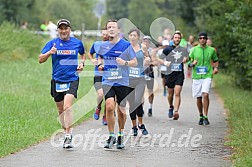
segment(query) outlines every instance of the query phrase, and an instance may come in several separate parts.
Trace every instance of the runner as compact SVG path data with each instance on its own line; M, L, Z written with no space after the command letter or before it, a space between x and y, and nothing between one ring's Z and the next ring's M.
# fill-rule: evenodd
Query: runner
M180 46L181 37L182 37L181 33L178 31L176 31L173 36L173 46L169 46L164 49L163 53L160 57L159 62L164 65L168 67L166 72L164 72L165 83L168 88L168 102L170 106L168 114L169 118L173 118L174 120L178 120L179 116L179 109L181 101L181 92L184 80L184 70L183 63L187 62L188 57L188 53L186 48ZM175 102L173 106L173 100L175 94Z
M109 38L109 41L102 43L99 53L100 57L104 60L102 64L101 58L99 58L98 70L103 72L103 79L102 83L103 91L105 95L106 107L106 113L108 125L109 137L104 147L105 148L111 148L116 141L114 130L115 122L114 112L115 108L115 99L117 100L118 108L117 112L118 116L118 120L119 128L117 142L117 149L121 149L125 147L123 141L123 132L125 123L126 105L126 97L130 92L129 83L129 79L128 66L137 66L137 60L133 49L130 43L124 40L119 38L119 34L120 30L118 24L116 20L109 20L106 25Z
M192 67L192 73L193 71L192 80L193 78L192 89L193 97L197 97L197 106L199 113L200 117L198 125L209 125L210 123L208 119L208 111L210 102L209 97L209 93L212 81L213 75L218 73L218 58L216 52L214 48L207 45L207 41L208 37L206 32L201 32L199 35L199 45L193 47L191 51L189 56L190 60L188 63L189 67ZM212 61L214 67L212 67Z
M161 64L159 67L159 70L161 74L162 83L163 87L163 96L166 96L167 92L166 82L165 80L165 76L164 74L167 69L167 68L166 66ZM169 42L168 40L164 40L162 41L162 45L163 46L159 47L159 49L156 54L157 57L160 57L163 53L164 47L165 49L168 45L169 47Z
M97 68L98 62L98 54L97 54L99 50L101 43L108 40L108 37L106 27L104 27L102 31L102 40L104 41L98 41L93 44L88 55L89 58L95 67L94 72L94 86L96 90L97 94L97 106L95 110L95 112L93 116L95 120L99 120L100 116L101 107L104 95L103 93L102 86L102 76L100 72L98 70L98 66ZM102 123L103 125L107 125L106 114L106 106L104 106L104 114L102 119ZM96 54L95 58L93 58L93 55L95 52Z
M149 133L148 132L143 123L143 97L146 83L144 75L144 69L145 69L144 65L149 65L150 63L150 59L146 45L142 44L139 44L140 35L140 31L136 28L132 28L128 33L130 42L136 54L136 56L138 64L136 67L129 67L129 84L133 91L129 94L128 98L129 106L130 117L132 122L133 127L132 128L132 135L137 137L138 133L138 129L141 130L143 135L147 135ZM136 116L138 119L138 127L137 125Z
M150 48L151 38L150 36L144 36L143 39L143 44L145 44L147 46L148 52L151 56L151 61L149 67L145 69L145 78L148 91L148 99L149 103L148 112L148 116L151 117L152 115L152 109L154 98L154 91L153 93L154 85L154 73L153 68L155 64L156 60L154 59L156 59L154 54L152 54L152 48Z
M60 119L61 124L65 132L63 148L72 148L72 136L71 132L72 118L73 117L72 113L71 108L74 98L77 98L77 93L79 82L79 78L78 73L82 71L84 66L85 58L85 52L83 44L78 38L70 37L71 29L71 25L69 20L62 19L57 22L57 26L59 37L51 40L47 43L41 51L41 53L39 56L39 63L45 63L50 56L52 57L52 71L51 90L51 94L56 104L58 111ZM82 55L81 56L81 62L78 66L78 54Z

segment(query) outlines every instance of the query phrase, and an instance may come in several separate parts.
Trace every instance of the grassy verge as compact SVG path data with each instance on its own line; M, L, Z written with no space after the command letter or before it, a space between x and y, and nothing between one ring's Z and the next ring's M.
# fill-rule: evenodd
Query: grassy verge
M231 130L230 134L226 143L226 145L233 147L234 152L232 156L235 166L239 167L252 166L252 143L251 145L252 139L252 96L252 92L243 90L238 88L233 85L234 82L231 76L224 75L219 73L214 80L215 84L215 89L224 100L225 108L229 109L229 123Z
M62 128L57 120L57 116L58 116L55 104L50 95L51 65L51 60L49 60L45 63L41 65L39 64L37 59L30 58L25 61L14 61L11 63L0 63L0 74L1 78L0 83L0 127L1 131L0 148L0 157L8 155L28 146L48 138L55 131ZM91 89L93 82L93 78L89 76L82 77L80 79L80 83L78 93L78 99L83 97ZM91 115L88 111L81 115L81 119L77 123L82 122L84 118L89 118ZM86 66L84 70L91 71L93 67ZM96 101L96 97L92 96L92 101ZM84 104L82 107L85 108Z

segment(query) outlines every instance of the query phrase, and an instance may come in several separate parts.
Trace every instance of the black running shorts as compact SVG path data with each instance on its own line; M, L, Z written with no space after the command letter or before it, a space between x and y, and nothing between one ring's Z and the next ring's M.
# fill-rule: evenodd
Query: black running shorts
M59 102L63 100L64 100L64 96L67 94L71 94L74 95L75 98L77 98L77 92L79 84L79 79L71 82L70 85L69 90L68 90L64 92L56 92L56 84L57 80L56 82L53 78L51 81L51 95L54 99L55 102Z
M105 96L105 100L112 97L115 99L116 96L117 103L122 107L125 107L126 106L126 102L128 94L134 89L132 89L126 86L114 86L106 85L102 85L103 91Z
M174 74L165 75L165 85L169 88L174 88L176 84L177 85L183 86L184 78L184 74L182 71L180 74L172 75Z

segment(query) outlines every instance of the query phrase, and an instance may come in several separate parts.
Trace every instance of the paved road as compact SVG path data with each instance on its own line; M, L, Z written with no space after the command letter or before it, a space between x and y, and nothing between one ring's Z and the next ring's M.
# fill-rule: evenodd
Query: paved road
M103 150L104 141L107 137L107 127L101 125L101 121L96 121L91 119L74 128L74 142L76 146L73 151L68 151L64 150L60 147L56 147L59 143L59 138L62 135L57 135L54 142L46 141L22 151L4 158L0 159L0 167L12 167L16 166L21 167L42 167L86 166L90 167L97 166L105 167L122 166L133 167L154 166L189 167L207 166L212 167L227 167L232 166L231 162L227 159L231 152L228 148L224 147L224 139L227 134L227 121L226 123L223 103L212 90L210 97L211 101L209 114L210 126L201 126L197 125L198 117L195 101L191 96L191 80L186 78L182 93L182 102L180 110L180 117L178 122L168 118L167 114L168 108L167 96L162 96L162 90L161 81L158 80L159 89L155 93L155 100L153 108L153 117L144 116L144 121L150 134L144 137L140 135L134 138L129 135L131 127L130 118L127 119L125 131L127 143L124 150L117 150L115 147L110 150ZM147 112L147 103L145 103L145 108Z

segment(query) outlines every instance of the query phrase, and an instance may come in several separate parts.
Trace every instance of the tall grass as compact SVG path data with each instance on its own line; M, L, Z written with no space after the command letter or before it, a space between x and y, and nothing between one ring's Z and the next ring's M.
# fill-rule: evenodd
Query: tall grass
M218 74L214 80L215 82L215 88L224 100L225 108L229 109L229 124L231 129L230 134L226 143L227 145L232 147L234 151L232 158L235 162L235 166L239 167L243 167L252 166L252 143L251 145L252 139L252 92L243 90L238 88L234 86L234 82L233 77L221 74Z
M7 22L5 22L0 25L0 62L6 62L14 60L24 60L28 58L36 57L36 53L40 50L42 45L45 41L47 39L40 36L32 34L30 31L25 30L15 29L14 25Z

